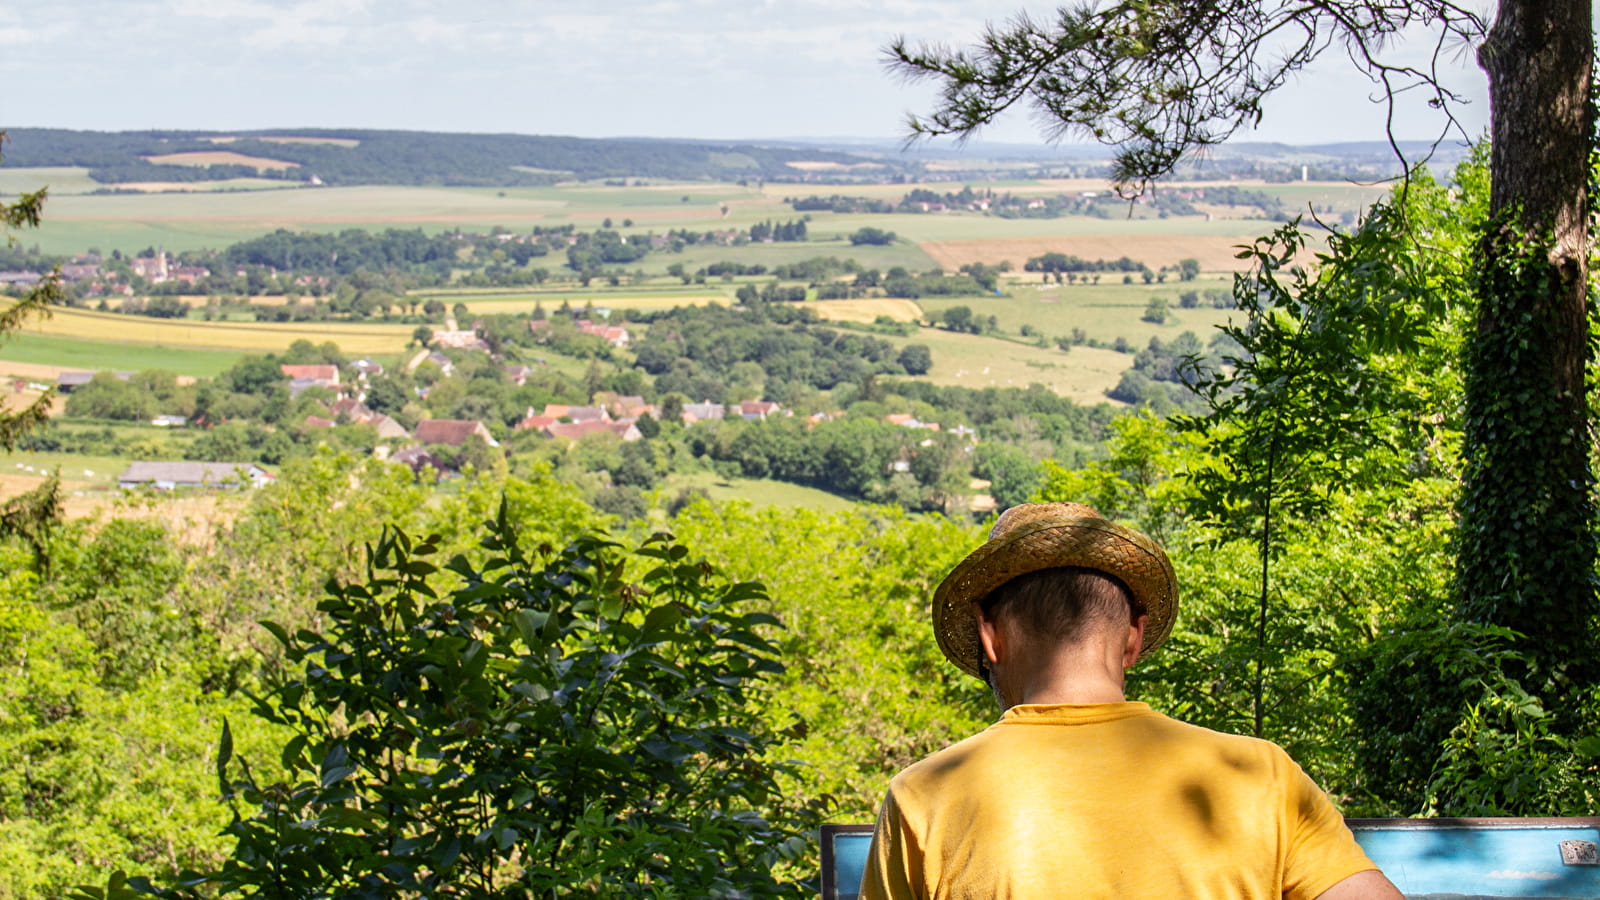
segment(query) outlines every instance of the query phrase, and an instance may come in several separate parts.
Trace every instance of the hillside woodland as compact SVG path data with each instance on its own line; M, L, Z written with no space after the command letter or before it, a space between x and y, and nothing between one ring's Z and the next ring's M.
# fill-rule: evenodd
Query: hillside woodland
M251 131L225 134L181 131L99 132L11 128L13 143L6 156L14 166L77 166L87 168L94 180L109 184L128 182L179 182L261 176L300 184L315 176L318 184L369 184L513 186L547 184L561 178L607 178L736 179L797 175L788 162L801 161L851 165L868 161L837 152L658 140L634 140L512 135L456 135L439 133L361 130ZM146 158L221 151L290 165L154 162Z

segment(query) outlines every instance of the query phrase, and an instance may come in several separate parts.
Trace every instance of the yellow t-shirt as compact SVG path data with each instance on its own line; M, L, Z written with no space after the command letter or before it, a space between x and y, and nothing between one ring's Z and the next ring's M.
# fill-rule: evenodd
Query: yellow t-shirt
M1279 747L1266 741L1215 732L1160 715L1141 702L1013 707L991 728L914 764L893 779L880 813L863 883L862 900L968 900L972 898L1148 898L1197 900L1281 897L1310 900L1352 874L1374 868L1327 797Z

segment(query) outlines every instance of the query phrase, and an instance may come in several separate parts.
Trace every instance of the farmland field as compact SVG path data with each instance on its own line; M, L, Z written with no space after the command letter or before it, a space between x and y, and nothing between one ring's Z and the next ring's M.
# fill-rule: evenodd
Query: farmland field
M611 218L616 229L630 233L685 228L697 230L744 227L759 221L800 217L782 198L836 192L893 199L918 186L940 191L960 190L957 183L831 186L783 184L760 187L705 183L650 183L621 186L579 182L539 187L475 188L365 186L150 194L89 194L98 187L82 169L0 169L0 191L7 195L49 184L54 187L43 227L27 236L48 252L73 253L93 246L130 252L157 245L172 251L221 246L278 228L325 231L345 228L420 227L432 231L457 227L486 230L496 225L517 228L571 224L590 229ZM1008 219L971 214L851 215L812 213L811 234L817 242L838 241L864 225L895 231L909 243L863 265L921 268L927 265L911 243L1101 235L1132 239L1145 234L1222 238L1222 247L1270 229L1264 220L1177 218L1165 219L1074 217L1055 219ZM1380 192L1376 189L1313 183L1260 187L1299 207L1306 200L1342 204ZM1099 182L1021 181L988 185L1020 194L1044 194L1106 186ZM765 254L826 255L842 247L756 245ZM715 259L721 248L694 248L682 259L691 269ZM647 268L669 263L657 256L647 259ZM877 253L879 249L855 247L854 254Z
M1178 294L1184 291L1228 290L1231 283L1221 280L1200 280L1195 282L1158 284L1051 285L1047 287L1025 283L1007 285L1007 296L972 298L925 298L919 302L929 315L936 315L953 306L966 305L977 315L995 317L1001 330L1015 335L1026 324L1049 338L1070 335L1075 328L1083 330L1088 337L1110 342L1121 336L1139 350L1154 336L1167 340L1189 330L1205 341L1209 340L1216 324L1227 321L1231 312L1203 306L1190 309L1178 308ZM1169 299L1169 315L1166 323L1160 325L1141 320L1144 310L1152 297Z
M164 369L182 375L213 377L228 369L239 359L242 351L207 350L187 347L139 345L77 339L26 332L9 335L0 348L0 375L19 373L17 363L76 369L134 371L149 369Z
M1159 218L1143 206L1131 217L1004 218L973 213L883 214L808 213L808 241L689 246L681 253L652 253L630 266L620 286L559 281L526 289L435 289L414 292L412 298L465 304L470 313L530 313L538 306L658 309L731 300L740 278L685 286L665 274L675 262L691 272L719 261L773 267L829 255L884 272L898 265L915 272L972 264L1010 262L1014 272L1000 283L1005 296L809 303L823 318L868 323L881 315L912 322L960 304L995 319L1004 337L979 337L926 328L914 339L933 348L932 381L975 386L1040 383L1078 399L1096 403L1132 361L1130 356L1082 347L1060 352L1053 341L1078 329L1106 344L1123 337L1135 347L1191 329L1204 339L1228 314L1209 308L1179 309L1178 294L1187 289L1228 289L1237 247L1273 229L1275 222L1245 218L1246 207L1219 208L1217 215ZM960 182L870 185L734 184L636 181L626 185L583 182L507 188L344 187L138 195L98 195L82 169L0 170L0 190L12 192L54 180L62 187L46 206L44 227L23 237L49 251L217 247L277 228L317 230L400 228L488 230L496 225L518 230L541 226L611 227L625 233L743 229L758 221L788 221L801 217L783 198L835 193L893 199L919 186L941 193L960 190ZM125 368L163 367L195 375L216 374L243 353L282 350L295 340L334 341L348 354L393 357L409 342L414 323L281 324L155 320L63 309L54 321L32 327L0 350L0 358L29 362ZM1192 284L1123 285L1119 274L1103 273L1100 285L1041 285L1037 275L1020 271L1027 259L1048 251L1101 260L1126 256L1156 268L1190 257L1199 260L1205 277ZM1350 184L1228 182L1277 197L1287 205L1354 209L1383 191ZM1105 190L1096 179L984 182L986 188L1033 196ZM864 226L895 232L899 239L887 246L852 246L847 237ZM1151 297L1168 298L1172 317L1162 326L1140 321ZM1048 339L1044 348L1010 340L1026 325ZM561 276L567 260L557 252L531 262Z
M921 327L912 337L880 336L897 346L913 343L927 345L932 355L932 367L927 375L918 378L941 386L959 386L977 389L992 387L1025 387L1037 383L1054 392L1082 404L1109 402L1104 393L1115 386L1134 358L1130 355L1105 349L1074 347L1070 352L1002 339Z
M897 298L865 298L848 300L807 301L804 306L815 311L824 320L864 323L873 323L881 316L900 322L914 322L922 319L923 311L916 301Z
M717 262L725 261L753 265L773 266L796 263L819 257L834 257L841 260L854 259L863 267L885 271L895 266L902 266L912 271L925 271L938 265L924 249L909 241L900 241L888 246L852 245L846 240L837 238L825 240L814 237L806 242L763 243L738 246L691 246L676 254L653 254L640 261L639 265L645 272L664 273L672 263L680 263L690 272ZM819 218L810 225L813 230L823 227Z
M777 481L737 477L726 478L711 472L675 473L663 484L662 492L670 496L686 488L701 488L716 502L743 501L758 507L773 506L810 508L826 512L844 511L856 507L854 501L818 489Z
M48 187L50 196L54 197L91 192L106 187L89 178L88 169L76 167L34 168L13 168L0 166L0 195L12 197L20 193L37 190L42 187Z
M156 348L230 350L249 352L266 352L286 349L294 341L304 339L319 343L333 340L346 354L392 356L399 353L410 339L414 327L402 324L206 322L187 319L166 320L61 307L48 320L27 322L14 344L18 345L33 335L92 342L148 345ZM13 342L0 349L0 356L12 356ZM86 360L86 368L105 367Z

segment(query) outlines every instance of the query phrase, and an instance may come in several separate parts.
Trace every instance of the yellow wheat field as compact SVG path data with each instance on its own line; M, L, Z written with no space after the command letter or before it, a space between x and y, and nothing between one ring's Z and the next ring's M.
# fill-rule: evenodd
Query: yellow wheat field
M921 320L922 309L913 300L891 298L816 301L808 301L803 305L815 311L819 317L826 320L865 323L871 323L881 316L886 316L898 322L911 322Z
M399 351L410 339L415 326L402 324L208 322L183 319L170 320L65 308L54 310L51 319L27 324L25 332L94 341L187 348L266 352L286 349L294 341L303 339L318 343L334 341L346 355L391 354ZM80 365L92 369L95 361L86 359Z

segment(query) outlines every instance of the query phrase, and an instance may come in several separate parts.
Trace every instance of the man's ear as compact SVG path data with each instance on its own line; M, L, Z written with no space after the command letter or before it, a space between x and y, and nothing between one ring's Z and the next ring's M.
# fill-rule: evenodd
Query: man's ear
M1137 661L1142 650L1145 632L1149 621L1148 614L1140 616L1131 623L1128 630L1123 656L1123 666L1125 670L1132 667Z
M1002 655L1005 651L1005 641L1000 629L995 621L987 617L978 605L974 603L974 614L977 620L979 635L983 654L991 666L1000 660Z

